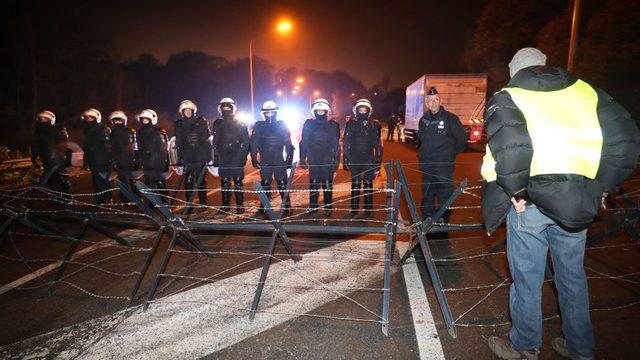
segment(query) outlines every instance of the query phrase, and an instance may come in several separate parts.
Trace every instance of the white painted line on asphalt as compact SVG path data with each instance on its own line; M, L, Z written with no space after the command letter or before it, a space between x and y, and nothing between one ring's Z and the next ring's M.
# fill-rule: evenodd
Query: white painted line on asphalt
M109 316L55 331L37 338L10 345L19 352L20 357L44 353L62 358L110 359L115 358L158 359L170 358L191 359L214 353L304 314L339 298L337 292L320 289L299 288L311 286L342 289L364 288L383 279L384 262L367 260L371 258L383 260L385 248L384 242L367 240L351 240L306 254L299 264L289 260L272 264L260 304L260 311L253 321L249 321L246 309L250 308L255 288L261 269L256 269L162 299L152 304L147 312L137 310L114 328L108 325L114 323L114 316ZM381 320L376 316L368 314L350 301L344 306L353 307L359 318ZM326 259L348 256L350 261L339 261L339 265ZM379 331L379 324L371 323L372 331ZM72 344L64 340L69 338L74 333ZM362 253L364 249L367 255L353 256L358 252ZM370 309L378 314L379 310L376 306ZM339 291L348 295L348 289Z
M45 274L56 269L62 265L63 261L59 260L52 263L35 271L1 287L0 288L0 295L5 293L13 289L21 286L28 282ZM79 251L74 254L70 259L73 260L83 255L103 247L108 246L107 241L109 240L106 240L98 244L90 246Z
M420 359L445 359L442 346L435 325L423 283L413 255L412 253L403 267L403 273L412 314L415 332L418 344Z
M0 287L0 295L25 284L47 273L56 269L61 266L63 262L62 260L58 260L33 272ZM109 247L113 245L112 239L107 239L97 244L89 246L74 253L70 259L70 260L74 260L84 255L104 247ZM133 240L141 235L148 236L153 233L151 232L140 230L126 230L116 233L120 236L129 240Z

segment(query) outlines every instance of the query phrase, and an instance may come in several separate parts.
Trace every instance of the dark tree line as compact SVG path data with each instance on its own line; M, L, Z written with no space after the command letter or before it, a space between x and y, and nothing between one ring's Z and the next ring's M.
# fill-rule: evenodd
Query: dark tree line
M552 0L543 0L515 3L509 0L492 0L486 6L477 23L473 38L468 47L465 58L468 70L489 73L489 94L500 89L509 79L507 64L517 49L527 46L536 46L546 54L548 65L566 67L573 5L573 0L558 1ZM637 121L640 120L640 73L637 68L640 60L640 2L636 0L583 0L582 5L582 15L574 73L582 79L606 90L629 110Z
M98 108L105 117L117 108L126 111L133 123L136 112L150 107L158 112L161 125L171 129L173 120L177 115L177 106L182 99L191 99L199 105L199 113L209 118L217 116L217 102L223 97L233 97L243 111L250 112L249 80L249 58L231 60L197 51L189 51L171 55L164 64L151 54L143 54L134 60L124 61L119 60L109 38L104 32L109 20L102 19L90 3L70 2L66 6L29 1L13 3L12 8L3 14L2 31L4 47L7 51L0 68L3 81L0 105L0 145L25 149L32 134L35 114L42 109L49 109L55 112L59 123L75 129L72 134L77 140L79 135L77 128L81 112L90 107ZM385 106L384 91L368 91L361 81L342 71L326 72L309 69L286 68L278 71L265 59L255 57L253 61L256 115L261 104L268 99L275 99L306 110L317 95L333 100L340 117L349 112L354 97L368 97L375 92L381 105L380 109L398 107L401 103ZM296 94L290 94L296 79L304 76L305 82ZM278 89L284 94L277 98Z

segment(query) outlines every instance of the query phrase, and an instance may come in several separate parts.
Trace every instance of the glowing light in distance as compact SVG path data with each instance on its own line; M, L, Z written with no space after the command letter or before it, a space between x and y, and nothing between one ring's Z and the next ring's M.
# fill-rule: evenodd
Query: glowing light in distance
M254 119L252 118L250 113L241 112L237 112L236 114L236 118L246 125L251 125L254 123Z
M278 22L276 26L277 31L282 34L287 34L292 30L293 26L291 22L289 20L283 19Z
M283 94L284 93L280 90L277 90L276 94L278 95L276 96L282 96Z
M296 131L299 127L300 123L303 118L303 113L298 109L289 105L288 107L283 107L279 112L279 116L282 121L284 121L288 128L292 133Z
M304 79L303 77L299 77L296 79L296 83L300 84L304 83Z
M320 91L316 90L315 92L314 90L314 96L320 96Z

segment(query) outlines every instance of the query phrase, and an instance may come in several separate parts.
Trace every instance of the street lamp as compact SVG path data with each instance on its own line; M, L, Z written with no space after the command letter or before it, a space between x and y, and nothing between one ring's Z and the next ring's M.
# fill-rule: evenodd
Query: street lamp
M254 83L253 60L253 40L250 40L249 47L250 83L250 90L251 110L251 114L253 118L255 118L254 109ZM276 31L282 35L286 35L290 33L293 29L293 25L290 20L285 19L281 19L276 25Z
M286 19L281 19L277 24L276 28L279 33L285 35L289 33L292 29L293 27L292 23L288 20Z

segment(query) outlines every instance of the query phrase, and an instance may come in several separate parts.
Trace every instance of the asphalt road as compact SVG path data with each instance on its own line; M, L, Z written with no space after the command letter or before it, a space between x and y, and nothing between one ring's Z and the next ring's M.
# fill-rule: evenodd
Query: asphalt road
M507 334L508 326L499 325L508 321L508 286L497 287L508 275L502 230L489 238L482 230L455 232L445 236L429 236L431 250L436 259L473 257L459 261L438 261L437 266L457 328L457 339L448 335L426 268L418 251L403 269L392 265L389 336L383 335L379 321L382 300L384 239L376 235L349 236L289 234L295 251L305 256L299 264L288 260L284 247L279 243L256 320L248 322L246 310L250 303L270 233L220 232L198 233L199 239L216 253L212 257L174 251L154 301L146 313L136 307L123 313L127 299L111 298L128 296L147 253L113 245L113 241L90 228L77 252L87 251L64 271L69 275L88 263L101 262L55 285L50 293L48 284L56 271L45 272L20 286L34 289L12 289L0 294L0 357L68 358L250 358L409 359L413 358L486 359L494 358L486 345L486 337ZM639 247L623 231L608 237L587 252L587 274L596 278L590 280L591 307L605 308L624 306L640 299L640 280L638 264ZM32 234L25 227L13 227L11 236L4 236L0 249L0 280L5 286L63 258L69 244ZM592 313L598 358L634 358L640 347L634 334L640 317L640 305ZM454 180L468 179L471 190L456 201L451 223L465 224L480 223L479 174L482 143L457 157ZM421 178L413 145L400 143L385 143L385 160L402 160L415 200L419 203ZM143 304L169 242L167 235L161 241L133 305ZM152 229L118 228L122 235L143 250L152 247L156 234ZM544 344L541 358L557 358L550 346L551 338L561 335L561 320L554 318L544 322ZM554 287L548 282L544 288L543 313L547 316L558 314ZM329 220L320 215L310 221L316 224L344 224L347 211L336 210ZM79 234L80 222L68 222L55 224L67 234ZM72 179L77 192L90 189L86 175ZM298 214L305 205L307 193L299 192L292 197ZM385 215L380 210L372 222L350 221L357 225L379 226ZM335 187L348 189L348 175L340 169ZM308 180L304 172L300 171L293 188L304 189ZM401 217L409 222L410 216L404 199L401 203ZM426 290L426 299L416 298L416 282ZM192 215L194 219L210 220L211 210ZM399 237L398 251L405 250L407 237ZM376 204L382 206L386 196L383 192L375 196ZM596 223L591 234L613 225ZM211 191L210 204L219 202L219 192ZM383 188L386 172L382 173L375 186ZM631 181L626 190L637 190L640 183ZM497 254L475 258L495 247ZM247 203L257 207L257 198L249 196ZM217 179L208 177L209 187L217 186ZM21 259L43 259L27 264ZM194 278L211 280L194 284ZM625 276L615 279L600 275ZM257 180L255 172L249 180Z

